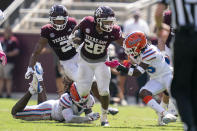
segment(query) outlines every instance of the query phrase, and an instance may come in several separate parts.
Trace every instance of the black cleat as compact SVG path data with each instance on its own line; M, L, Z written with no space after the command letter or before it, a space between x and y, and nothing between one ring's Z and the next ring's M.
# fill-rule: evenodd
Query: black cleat
M109 107L108 110L108 114L115 115L120 111L116 108Z
M108 120L107 122L101 122L101 126L109 126Z

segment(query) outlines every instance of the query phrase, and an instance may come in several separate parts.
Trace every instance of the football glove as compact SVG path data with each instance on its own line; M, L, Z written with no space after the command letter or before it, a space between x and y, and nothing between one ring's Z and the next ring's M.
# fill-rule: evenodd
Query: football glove
M68 41L73 47L77 49L82 42L81 41L80 34L80 30L76 30L74 33L69 36Z
M91 120L92 121L98 120L100 118L100 114L98 113L92 113L94 112L90 113L87 115Z
M129 69L123 65L122 65L116 60L112 60L114 61L106 61L105 64L110 67L112 68L116 68L117 71L125 73L129 73L128 72Z
M114 60L112 61L105 61L105 65L110 67L112 68L116 68L121 64L117 61L119 60Z
M5 66L7 63L7 58L4 52L2 51L0 51L0 61L3 66Z

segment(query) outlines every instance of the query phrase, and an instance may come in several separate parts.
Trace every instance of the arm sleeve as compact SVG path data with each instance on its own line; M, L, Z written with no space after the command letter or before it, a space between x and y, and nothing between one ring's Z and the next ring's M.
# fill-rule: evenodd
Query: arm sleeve
M67 124L68 123L86 123L92 120L88 117L82 117L74 115L72 109L71 108L67 108L68 109L64 109L62 112L62 114Z

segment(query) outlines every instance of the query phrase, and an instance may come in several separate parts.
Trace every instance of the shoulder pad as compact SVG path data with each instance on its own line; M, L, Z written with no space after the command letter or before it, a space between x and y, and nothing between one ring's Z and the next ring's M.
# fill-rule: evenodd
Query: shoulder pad
M153 48L149 48L143 52L141 58L142 58L142 62L148 64L151 62L152 62L152 59L153 61L156 57L156 50L153 49Z
M67 93L66 93L62 95L60 99L60 104L66 108L70 108L72 104L72 101L69 94Z

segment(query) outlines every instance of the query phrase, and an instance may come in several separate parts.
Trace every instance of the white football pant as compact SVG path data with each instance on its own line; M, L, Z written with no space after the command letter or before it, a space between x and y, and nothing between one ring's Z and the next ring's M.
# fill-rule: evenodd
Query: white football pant
M16 113L16 115L14 117L17 119L30 120L28 121L39 120L51 120L52 107L55 101L56 100L49 100L47 101L46 101L38 105L26 106L24 110L20 112Z
M77 79L78 64L77 63L79 54L78 53L69 60L61 61L60 59L60 64L63 66L64 70L66 76L70 78L68 79L70 79L74 81L78 80Z
M170 90L171 82L173 77L171 73L169 73L167 74L162 76L155 79L152 79L148 81L145 85L146 86L144 86L140 89L140 93L143 89L145 89L151 92L153 95L157 95L158 93L162 92L167 89L168 93Z
M111 75L110 68L106 66L104 62L92 63L90 63L84 60L79 55L78 68L78 77L76 83L77 89L79 93L80 96L85 96L90 93L92 83L95 77L97 84L99 93L101 96L105 96L109 94L109 86Z

